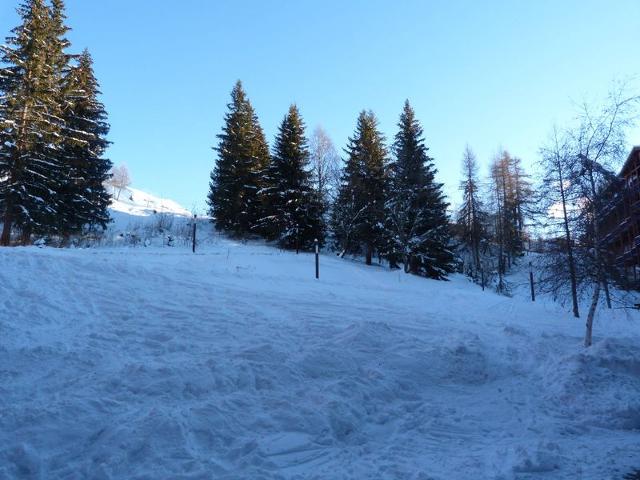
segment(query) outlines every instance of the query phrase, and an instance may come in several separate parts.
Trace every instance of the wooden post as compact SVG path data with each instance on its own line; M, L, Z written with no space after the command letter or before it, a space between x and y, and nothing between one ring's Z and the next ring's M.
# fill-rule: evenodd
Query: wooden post
M299 254L299 227L296 227L296 254Z
M486 290L485 289L485 281L484 272L484 268L481 267L480 271L481 275L481 283L482 291Z
M532 301L535 302L535 297L534 280L532 268L532 262L529 262L530 271L529 274L530 283L531 297Z
M319 243L318 239L314 239L315 253L315 278L319 280Z
M193 224L192 246L192 252L195 253L196 249L196 233L197 219L197 215L194 215Z

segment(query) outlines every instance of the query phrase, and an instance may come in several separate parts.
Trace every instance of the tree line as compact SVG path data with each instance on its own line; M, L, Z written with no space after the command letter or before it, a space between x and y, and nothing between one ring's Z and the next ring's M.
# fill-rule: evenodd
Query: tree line
M79 54L67 53L71 43L66 38L67 31L64 0L25 0L18 8L22 23L13 29L0 49L0 218L3 225L0 245L7 246L12 242L12 233L19 232L23 244L29 243L31 234L69 236L94 227L105 228L109 220L108 208L110 197L104 186L112 164L103 155L109 143L106 139L109 129L105 108L98 98L100 93L90 53L86 50Z
M441 185L435 178L437 171L425 145L422 129L409 102L405 103L393 143L387 147L374 112L362 111L357 119L355 130L345 149L346 157L342 166L329 139L322 130L314 132L310 149L304 122L297 105L291 105L280 124L273 146L270 150L255 112L239 80L233 88L216 150L218 158L210 177L208 200L211 216L217 228L239 238L260 237L276 243L283 248L312 249L315 240L336 248L341 256L347 254L362 255L369 266L375 257L387 260L392 267L403 265L405 271L442 280L454 269L446 202Z

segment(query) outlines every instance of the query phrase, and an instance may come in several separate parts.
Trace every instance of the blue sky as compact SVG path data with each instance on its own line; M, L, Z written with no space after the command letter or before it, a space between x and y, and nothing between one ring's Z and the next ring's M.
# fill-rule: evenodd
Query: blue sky
M630 80L637 90L640 71L640 0L435 1L415 0L294 1L168 0L66 0L74 51L91 50L112 126L109 156L116 164L127 163L136 187L202 210L215 157L213 150L234 81L241 78L270 142L289 104L296 101L310 130L321 124L342 152L360 109L371 109L379 116L381 129L391 140L405 97L410 99L425 129L426 140L451 200L457 202L461 155L468 142L484 167L501 146L531 165L553 124L571 120L575 101L603 97L614 80ZM0 1L0 36L18 23L17 0ZM633 130L629 141L640 145L640 129Z

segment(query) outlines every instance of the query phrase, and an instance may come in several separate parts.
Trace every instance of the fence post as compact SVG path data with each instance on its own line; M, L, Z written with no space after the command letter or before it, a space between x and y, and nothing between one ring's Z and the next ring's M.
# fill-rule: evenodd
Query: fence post
M531 298L533 302L535 302L535 298L534 281L533 273L532 268L532 262L529 262L530 271L529 274L530 284L531 294Z
M319 243L318 239L314 239L315 253L315 278L319 280Z
M192 252L195 253L196 249L196 233L197 219L197 215L194 215L193 224L192 246Z

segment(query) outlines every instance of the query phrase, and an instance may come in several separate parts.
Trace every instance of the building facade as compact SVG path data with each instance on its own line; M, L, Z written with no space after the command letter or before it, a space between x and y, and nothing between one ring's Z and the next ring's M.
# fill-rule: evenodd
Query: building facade
M620 181L616 183L606 197L605 204L602 209L600 224L600 235L602 239L602 246L608 255L608 261L617 266L626 279L637 286L640 281L640 146L636 146L631 151L618 176Z

